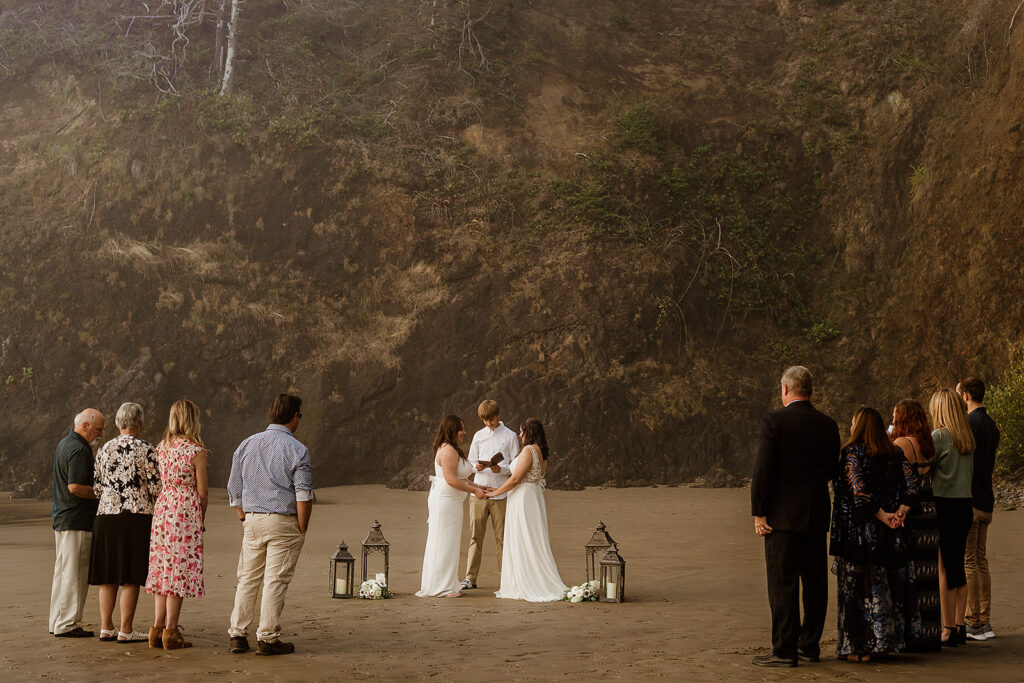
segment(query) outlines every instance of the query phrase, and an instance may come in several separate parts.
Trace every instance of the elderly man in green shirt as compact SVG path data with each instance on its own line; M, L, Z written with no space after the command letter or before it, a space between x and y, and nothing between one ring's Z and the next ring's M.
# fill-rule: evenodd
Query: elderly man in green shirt
M74 429L57 445L54 460L52 519L55 539L56 555L49 613L49 630L55 637L92 637L94 632L85 630L80 625L88 590L88 573L92 532L98 504L93 488L94 464L92 445L102 437L105 424L104 416L97 410L87 409L75 416Z

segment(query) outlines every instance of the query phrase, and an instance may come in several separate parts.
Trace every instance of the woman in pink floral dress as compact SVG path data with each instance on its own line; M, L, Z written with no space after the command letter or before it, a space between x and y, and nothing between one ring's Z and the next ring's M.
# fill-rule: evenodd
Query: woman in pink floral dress
M207 457L200 434L200 414L197 405L185 398L173 403L164 437L156 449L162 489L154 507L146 591L155 596L155 620L149 634L149 645L167 650L191 647L191 642L185 641L178 623L183 599L203 597L203 542L204 520L208 500Z

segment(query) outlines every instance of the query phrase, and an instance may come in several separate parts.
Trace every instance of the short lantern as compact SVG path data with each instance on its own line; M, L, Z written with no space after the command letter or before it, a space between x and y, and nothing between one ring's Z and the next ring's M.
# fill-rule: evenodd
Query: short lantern
M613 542L600 562L600 570L599 593L601 602L607 602L620 603L624 601L625 568L625 562L618 552L617 545Z
M384 574L386 585L390 586L389 567L389 561L390 543L386 540L381 531L381 524L376 519L372 524L370 530L362 543L362 581L366 581L370 577L374 577L380 573Z
M602 558L614 541L607 532L602 520L599 522L591 538L585 546L586 552L586 564L587 580L596 580L599 576L599 564Z
M331 558L329 577L331 598L354 598L354 572L355 558L348 550L347 546L343 540Z

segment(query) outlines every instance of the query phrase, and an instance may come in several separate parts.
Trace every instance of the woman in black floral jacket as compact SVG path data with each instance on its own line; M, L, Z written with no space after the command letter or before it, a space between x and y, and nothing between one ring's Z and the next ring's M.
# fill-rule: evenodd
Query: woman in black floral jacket
M869 661L872 656L905 649L921 628L914 591L911 535L903 523L917 496L916 477L901 451L891 443L880 414L874 408L861 408L854 416L849 440L842 451L839 470L833 483L835 500L832 521L830 554L835 556L832 569L837 578L838 618L837 657L853 661Z
M100 586L99 595L101 623L100 640L122 643L147 642L148 634L133 630L133 621L141 585L146 584L153 506L160 491L160 484L155 452L151 444L139 438L143 419L142 406L129 402L121 405L114 420L121 434L102 446L96 456L94 490L100 502L94 525L88 583ZM115 630L112 619L119 585L121 586L120 627Z

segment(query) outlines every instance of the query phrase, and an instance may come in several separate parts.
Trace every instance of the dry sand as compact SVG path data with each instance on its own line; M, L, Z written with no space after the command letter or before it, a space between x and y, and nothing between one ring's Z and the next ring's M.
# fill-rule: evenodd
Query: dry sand
M769 644L762 543L752 534L747 490L678 488L601 489L547 492L553 549L564 581L574 583L584 580L584 545L598 520L604 519L627 561L627 603L619 605L554 603L538 605L497 599L492 539L488 536L479 588L462 599L416 599L426 528L426 493L390 490L376 485L320 489L310 529L283 617L284 638L296 643L295 655L274 657L228 654L226 628L233 597L240 528L223 490L213 490L207 533L206 599L185 601L181 621L195 648L167 653L141 646L52 638L45 628L54 550L47 501L0 501L0 541L3 551L0 610L5 643L0 652L0 680L191 679L242 680L254 675L279 680L369 679L512 680L667 678L682 681L727 680L910 680L1024 680L1024 610L1020 591L1024 586L1024 511L997 511L989 540L993 564L996 639L930 655L906 655L863 666L828 659L789 670L758 669L749 660ZM376 517L392 545L392 583L398 597L388 601L332 600L326 595L328 559L341 539L356 547ZM153 618L152 600L143 594L135 627L144 631ZM835 607L831 607L822 649L827 656L835 646ZM96 590L91 589L85 620L94 627L97 621Z

